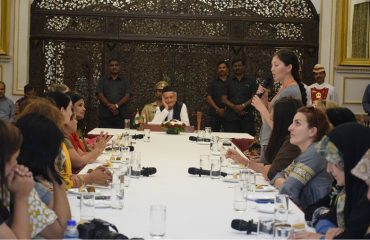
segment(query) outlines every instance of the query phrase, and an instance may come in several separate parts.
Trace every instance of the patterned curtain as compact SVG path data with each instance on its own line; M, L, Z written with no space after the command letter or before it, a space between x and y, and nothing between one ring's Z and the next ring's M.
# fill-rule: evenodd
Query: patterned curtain
M370 54L369 46L370 44L369 40L370 32L369 27L370 29L370 2L363 3L354 5L353 21L352 32L352 58L369 58Z

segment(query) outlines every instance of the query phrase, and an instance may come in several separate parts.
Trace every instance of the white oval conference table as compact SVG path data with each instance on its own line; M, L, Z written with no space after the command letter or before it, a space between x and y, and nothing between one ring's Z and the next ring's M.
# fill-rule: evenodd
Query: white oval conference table
M231 220L236 219L253 220L257 223L259 216L273 217L273 214L260 212L266 205L258 204L253 201L248 201L246 211L242 213L236 212L233 208L233 188L237 183L223 181L222 177L218 179L212 179L206 176L201 177L188 174L188 167L199 167L199 154L210 154L209 145L201 145L189 140L190 133L181 133L177 135L168 135L163 132L151 132L150 142L145 142L141 139L134 141L135 151L141 151L142 167L156 167L157 173L149 177L131 178L129 187L125 190L124 205L123 209L101 208L95 208L95 218L99 218L115 224L120 232L129 237L150 238L149 231L149 209L151 204L163 204L167 206L166 239L231 239L256 238L256 235L248 235L244 232L240 232L231 228ZM288 223L304 222L304 216L302 211L290 201ZM74 194L68 193L73 217L79 220L79 202ZM249 135L237 133L213 133L223 138L253 138ZM89 134L98 134L101 130L113 135L124 133L119 129L102 129L96 128ZM83 172L95 167L102 163L94 163L84 167ZM257 184L267 184L260 175L257 179ZM98 162L102 162L104 158L109 159L107 154L100 157ZM110 190L99 189L105 195L110 194ZM261 193L271 196L278 192Z

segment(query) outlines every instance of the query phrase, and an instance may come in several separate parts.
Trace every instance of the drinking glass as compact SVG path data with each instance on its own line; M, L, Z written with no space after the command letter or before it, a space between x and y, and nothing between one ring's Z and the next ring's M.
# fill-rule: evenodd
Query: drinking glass
M87 192L83 192L82 194L81 192L80 203L80 219L83 220L88 221L93 219L95 215L95 194L93 193Z
M166 206L164 205L151 205L150 208L150 228L149 232L151 237L158 238L165 236L166 226Z
M253 192L255 192L256 188L256 174L251 171L249 171L248 177L247 188L248 186L248 191Z
M124 128L125 130L129 130L130 128L130 119L124 119Z
M211 127L205 127L205 132L204 136L205 134L204 138L209 139L211 139L212 132Z
M111 207L117 209L121 209L123 208L124 190L124 178L122 178L122 184L121 181L121 168L117 168L119 169L115 169L113 173L112 190Z
M289 208L288 207L289 199L288 195L282 194L278 194L275 198L274 217L276 222L285 223L287 222L288 216L288 212Z
M122 163L123 163L127 165L131 164L130 163L131 156L130 149L129 147L122 147L121 150L121 157Z
M136 151L133 151L131 157L131 177L134 178L139 178L141 174L141 153Z
M273 233L274 239L288 239L288 238L292 231L292 228L290 224L282 224L278 223L274 225L274 228Z
M131 166L129 165L122 165L120 173L120 184L123 184L124 187L129 187L130 180L131 174Z
M234 210L238 212L244 212L247 208L247 202L245 198L244 197L244 187L239 185L236 185L234 188L234 201L233 206L234 204Z
M144 129L144 141L146 142L150 142L150 129Z
M270 217L260 216L258 219L257 234L260 236L268 235L272 235L273 234L274 220L274 219ZM270 238L272 237L268 237L266 238Z
M200 155L200 159L199 168L202 170L206 170L210 169L209 167L210 163L209 160L210 162L209 157L211 156L203 154L202 154Z
M219 156L211 156L211 161L210 172L210 176L213 180L214 179L220 178L221 174L221 157Z

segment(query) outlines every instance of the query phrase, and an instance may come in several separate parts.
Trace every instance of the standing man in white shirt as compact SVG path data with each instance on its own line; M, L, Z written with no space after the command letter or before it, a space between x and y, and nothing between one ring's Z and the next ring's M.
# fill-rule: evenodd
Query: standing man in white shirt
M171 87L167 86L163 88L162 93L162 100L163 106L159 107L157 107L155 115L152 121L152 123L160 124L165 121L169 120L176 119L183 122L186 126L190 126L189 118L188 117L187 108L185 104L179 101L177 101L177 92Z
M312 105L312 103L316 100L329 100L337 102L337 98L335 92L335 90L333 86L325 82L326 73L325 70L324 66L321 64L316 64L313 69L314 76L316 83L313 84L308 87L307 88L307 105Z

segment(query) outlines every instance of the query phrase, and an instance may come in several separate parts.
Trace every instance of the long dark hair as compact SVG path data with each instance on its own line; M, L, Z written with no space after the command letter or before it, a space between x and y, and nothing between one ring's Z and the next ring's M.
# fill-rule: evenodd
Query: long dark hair
M301 96L302 100L302 102L305 106L307 103L307 96L306 91L301 79L299 72L300 66L299 61L297 56L294 52L289 50L283 49L274 54L274 56L277 56L286 66L291 64L292 68L291 73L294 79L297 83L300 89Z
M46 117L37 113L31 113L25 115L17 121L16 125L22 133L24 139L20 151L18 158L18 162L28 167L35 177L42 176L46 181L52 182L51 176L58 184L62 184L62 180L55 167L55 161L61 150L61 146L64 136L61 131L53 121Z
M22 143L22 136L19 130L12 124L6 122L0 119L0 178L1 196L0 203L2 204L4 200L5 196L5 191L6 187L5 186L6 182L5 169L6 163L10 160L11 156L17 152L20 148Z
M295 114L300 107L302 107L302 103L300 100L289 97L285 97L275 102L273 109L273 125L274 125L266 150L265 155L267 162L271 163L274 158L285 140L285 139L289 134L288 128L292 122Z

